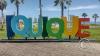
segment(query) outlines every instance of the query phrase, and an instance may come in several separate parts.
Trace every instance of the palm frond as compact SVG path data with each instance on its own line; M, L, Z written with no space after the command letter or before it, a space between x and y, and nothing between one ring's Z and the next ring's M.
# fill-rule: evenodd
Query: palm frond
M21 1L24 5L24 0L22 0Z
M83 17L87 17L88 16L87 13L83 13L82 15Z
M99 17L98 14L93 14L92 18L93 17L94 18L98 18Z
M12 4L15 0L10 0Z
M72 0L66 0L66 4L71 5Z
M55 5L53 6L57 6L59 4L59 0L56 0L54 1Z

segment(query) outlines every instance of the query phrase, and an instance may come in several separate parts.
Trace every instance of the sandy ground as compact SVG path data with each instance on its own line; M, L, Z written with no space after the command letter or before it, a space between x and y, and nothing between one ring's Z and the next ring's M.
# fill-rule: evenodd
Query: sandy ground
M60 43L54 42L49 43L45 42L43 43L0 43L0 56L100 56L100 44L98 43L81 43L83 44L79 43L65 42Z

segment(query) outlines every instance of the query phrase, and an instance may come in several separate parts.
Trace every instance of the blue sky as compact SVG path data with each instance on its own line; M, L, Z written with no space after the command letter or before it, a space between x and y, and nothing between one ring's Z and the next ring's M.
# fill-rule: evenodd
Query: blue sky
M100 2L97 0L72 0L72 3L70 7L70 15L75 15L81 17L82 13L84 12L88 14L88 17L92 19L92 18L91 18L94 13L97 13L100 17ZM39 5L38 0L24 0L24 4L20 4L20 10L19 8L20 13L18 14L22 15L26 15L25 16L34 18L34 17L38 18L39 12L39 7L38 3ZM48 16L49 18L54 17L60 17L61 13L60 12L61 8L60 10L60 6L54 6L54 0L42 0L43 8L43 16ZM15 13L16 13L16 8L14 4L11 4L10 0L6 0L8 4L7 8L6 9L5 11L4 9L4 13L7 15L11 15ZM65 16L67 16L67 9L65 9L65 10L64 13L65 11ZM100 20L98 17L97 21L100 22ZM90 20L92 21L94 20Z

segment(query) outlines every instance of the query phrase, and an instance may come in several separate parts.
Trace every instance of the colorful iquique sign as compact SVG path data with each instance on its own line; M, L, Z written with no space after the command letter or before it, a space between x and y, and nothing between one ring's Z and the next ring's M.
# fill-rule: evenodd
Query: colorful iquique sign
M46 17L44 17L41 19L42 18L38 19L38 32L34 32L33 30L34 26L32 29L32 19L29 19L24 16L20 15L19 16L15 16L11 17L11 21L8 22L12 24L10 25L12 30L15 34L19 34L24 36L27 37L36 37L43 36L44 33L44 36L48 34L50 36L57 37L58 39L62 39L62 34L64 34L66 36L75 36L83 38L88 37L89 37L90 33L88 31L82 32L82 30L87 29L89 29L89 25L82 25L82 22L88 22L91 20L88 18L78 18L78 16L73 16L72 19L72 26L71 30L68 30L67 25L67 17L57 18L50 18L51 19L47 20L49 18ZM55 23L56 21L59 25L59 30L56 32L57 33L53 32L51 27L53 23ZM24 28L21 30L18 29L18 22L19 20L23 20L24 24ZM6 20L8 18L7 16ZM42 20L43 18L43 22Z

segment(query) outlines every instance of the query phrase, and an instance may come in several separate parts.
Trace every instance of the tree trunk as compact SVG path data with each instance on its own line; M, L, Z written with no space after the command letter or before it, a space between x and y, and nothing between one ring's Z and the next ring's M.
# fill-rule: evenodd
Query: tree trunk
M18 4L16 5L17 11L17 17L19 14L19 5Z
M70 22L69 11L69 4L68 7L68 19Z
M61 17L65 16L64 15L64 5L65 4L61 3Z
M40 19L42 16L42 7L41 0L39 0L39 4L40 12Z
M96 17L95 19L95 29L96 27Z
M3 18L4 14L3 16L3 9L2 11L2 24L1 28L3 31L4 25L4 16Z

